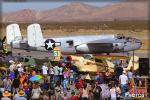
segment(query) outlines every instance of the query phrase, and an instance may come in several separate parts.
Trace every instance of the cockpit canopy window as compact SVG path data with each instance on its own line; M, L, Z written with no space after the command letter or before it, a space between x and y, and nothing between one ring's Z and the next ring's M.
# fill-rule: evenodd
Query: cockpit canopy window
M69 40L65 42L68 43L69 46L73 46L74 44L73 45L73 40Z
M125 36L122 34L117 34L116 37L118 39L125 39Z

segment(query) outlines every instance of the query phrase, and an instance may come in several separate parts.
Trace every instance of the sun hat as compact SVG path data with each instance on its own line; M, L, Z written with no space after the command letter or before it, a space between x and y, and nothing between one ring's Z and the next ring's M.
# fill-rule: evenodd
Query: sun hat
M18 95L21 96L25 96L25 93L22 89L18 91Z
M91 80L91 78L89 74L87 74L85 78L87 80Z
M4 98L5 97L7 97L11 96L11 93L7 90L6 89L3 93Z
M11 63L11 64L16 62L12 61L14 60L10 60L9 63Z
M25 87L29 86L28 85L25 81L24 86Z

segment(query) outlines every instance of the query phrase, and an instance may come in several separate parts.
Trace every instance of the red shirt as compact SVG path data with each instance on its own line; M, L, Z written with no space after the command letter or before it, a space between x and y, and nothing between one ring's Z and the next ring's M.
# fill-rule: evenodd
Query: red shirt
M78 88L82 88L84 83L84 82L85 81L81 80L80 81L76 83L75 87Z
M70 100L78 100L78 96L72 95L71 94Z

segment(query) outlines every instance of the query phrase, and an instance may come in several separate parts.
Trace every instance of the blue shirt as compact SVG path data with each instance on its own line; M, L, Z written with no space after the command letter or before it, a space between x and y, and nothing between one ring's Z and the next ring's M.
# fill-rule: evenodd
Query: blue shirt
M14 99L15 100L28 100L24 97L19 96Z

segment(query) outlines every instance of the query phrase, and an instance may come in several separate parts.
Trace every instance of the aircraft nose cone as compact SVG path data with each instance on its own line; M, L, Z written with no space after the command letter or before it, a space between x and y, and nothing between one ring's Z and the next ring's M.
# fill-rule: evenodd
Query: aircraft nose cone
M142 41L138 39L137 40L136 38L135 43L140 44L140 48L142 45Z
M133 40L137 43L142 43L141 40L137 39L135 39Z
M142 44L141 40L136 39L132 39L132 40L127 42L124 48L124 51L131 51L139 49L142 45Z
M142 41L138 42L140 43L140 46L142 46Z
M140 45L142 46L142 41L139 40Z
M133 43L134 50L139 49L142 45L142 44L141 40L135 39L134 38Z

